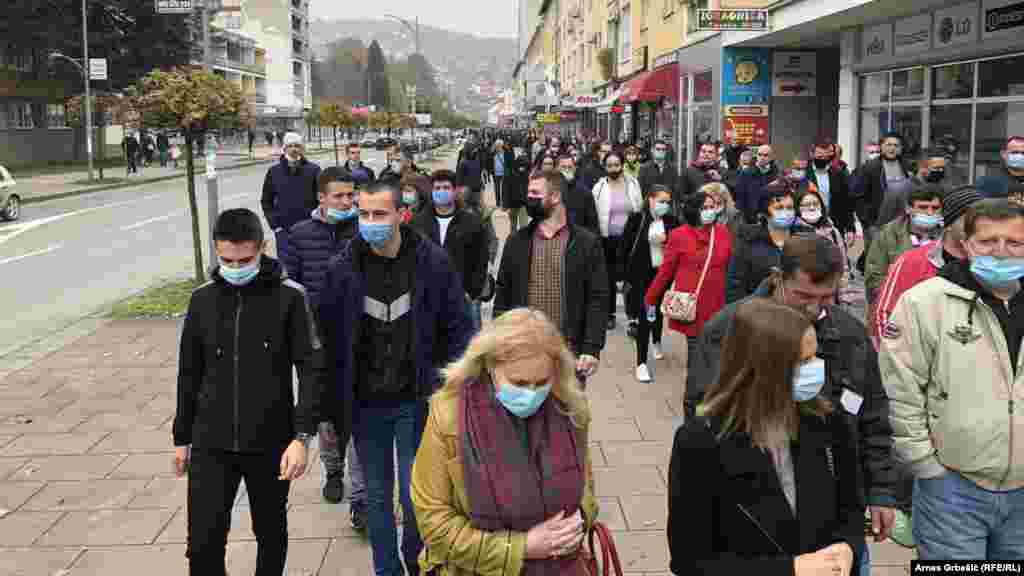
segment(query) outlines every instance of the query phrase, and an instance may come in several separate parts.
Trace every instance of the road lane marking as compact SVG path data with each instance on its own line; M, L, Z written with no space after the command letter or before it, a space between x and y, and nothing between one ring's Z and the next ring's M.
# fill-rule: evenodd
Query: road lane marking
M149 224L170 219L180 214L180 210L172 213L140 221L133 224L121 227L119 231L128 231L143 227Z
M154 194L130 200L101 205L55 215L53 216L30 221L24 223L21 228L6 236L0 237L0 244L10 241L24 233L47 224L59 221L70 217L97 211L104 209L133 204L156 198L163 196L163 194Z
M47 248L21 255L0 260L0 265L12 263L32 257L53 252L63 247L63 244L56 244L50 246Z

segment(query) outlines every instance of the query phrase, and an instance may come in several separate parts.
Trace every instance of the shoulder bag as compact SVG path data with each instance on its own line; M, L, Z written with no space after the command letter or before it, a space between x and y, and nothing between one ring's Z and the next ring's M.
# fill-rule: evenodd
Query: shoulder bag
M696 315L697 300L709 266L715 243L716 230L713 226L710 233L711 238L706 259L696 288L694 292L684 292L676 290L676 284L674 280L672 287L664 296L661 306L661 311L664 316L683 323L691 323L695 321Z

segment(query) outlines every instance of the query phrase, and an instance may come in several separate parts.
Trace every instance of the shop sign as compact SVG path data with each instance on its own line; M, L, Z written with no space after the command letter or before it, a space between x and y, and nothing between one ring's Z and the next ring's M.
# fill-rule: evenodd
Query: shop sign
M1024 0L983 0L983 22L982 39L986 40L999 37L1012 36L1024 31Z
M755 9L724 10L702 9L698 11L698 31L768 31L768 11Z
M758 48L734 48L728 47L723 50L723 76L724 82L722 100L723 105L766 104L772 92L772 85L770 73L770 49Z
M732 116L755 117L768 117L768 105L730 105L724 107L724 115L728 117Z
M556 112L557 113L537 113L536 118L536 122L543 124L556 124L560 123L561 119L561 114Z
M769 131L769 118L765 116L733 116L723 118L723 132L725 143L735 145L759 145L768 143Z
M578 113L573 111L564 111L560 113L560 120L564 122L572 122L578 120Z
M933 24L934 28L933 34L934 44L936 49L957 45L973 43L977 41L979 27L978 22L979 6L977 1L942 10L936 11Z
M597 95L576 95L578 96L568 98L563 100L562 105L568 107L589 107L598 104L603 98Z
M805 96L816 96L817 71L816 52L774 52L772 71L773 77L773 96L780 97Z
M893 32L893 25L890 23L864 29L861 36L861 60L870 60L883 58L891 55L891 44Z
M894 24L894 33L893 46L895 55L900 56L928 50L931 46L932 14L923 14L898 21Z

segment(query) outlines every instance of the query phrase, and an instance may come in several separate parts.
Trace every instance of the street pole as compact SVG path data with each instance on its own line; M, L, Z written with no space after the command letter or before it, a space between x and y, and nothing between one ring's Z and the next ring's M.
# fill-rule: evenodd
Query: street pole
M93 126L91 92L91 67L89 62L88 47L87 0L82 0L83 29L83 52L82 63L84 82L86 126L86 145L88 168L88 178L90 182L94 181L93 138Z
M208 200L209 259L211 267L216 257L216 244L214 238L214 230L219 211L219 189L215 166L216 158L216 151L213 147L207 148L211 143L204 132L204 150L206 154L206 177ZM199 8L202 12L203 41L204 47L204 65L207 72L213 74L213 65L212 44L210 30L210 18L213 7L208 4L214 4L216 0L204 0Z

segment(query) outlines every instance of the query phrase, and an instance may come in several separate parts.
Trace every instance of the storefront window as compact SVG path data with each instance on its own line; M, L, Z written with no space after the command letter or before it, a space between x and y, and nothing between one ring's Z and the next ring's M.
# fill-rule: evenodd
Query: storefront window
M882 104L888 104L889 100L889 73L881 73L862 76L860 80L861 90L861 105L868 106Z
M1024 94L1024 55L1008 58L983 61L979 63L979 97L1019 96Z
M956 105L935 106L931 109L930 122L930 148L939 148L945 150L952 165L947 171L946 182L951 185L955 186L969 183L970 165L970 145L972 114L972 104L958 104Z
M694 102L708 102L712 101L713 81L712 71L708 71L694 76Z
M977 104L975 147L975 177L989 174L1002 163L1000 152L1009 137L1024 134L1024 103L1000 103L982 104Z
M895 71L892 74L892 97L893 101L921 100L924 95L924 68L913 68L915 69Z
M860 133L860 149L862 150L869 144L877 144L882 135L890 131L889 120L890 122L890 116L888 109L868 109L862 110L861 116Z
M903 153L906 158L914 158L921 151L922 137L922 112L920 108L916 107L894 107L892 113L892 130L903 137Z
M932 99L948 99L969 98L973 96L975 63L966 63L939 67L934 68L932 72Z
M715 120L711 106L700 106L693 109L693 117L694 127L693 132L695 140L695 145L694 150L698 150L701 143L715 141Z

